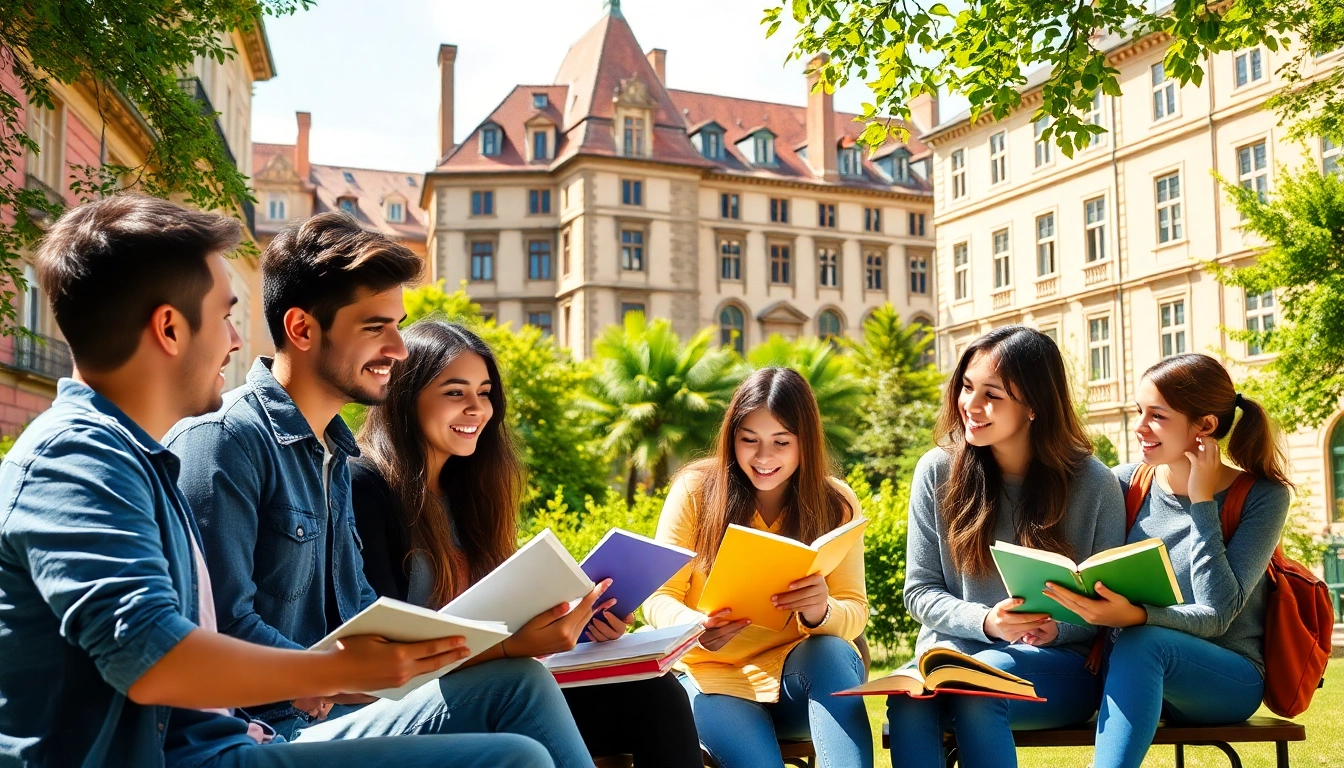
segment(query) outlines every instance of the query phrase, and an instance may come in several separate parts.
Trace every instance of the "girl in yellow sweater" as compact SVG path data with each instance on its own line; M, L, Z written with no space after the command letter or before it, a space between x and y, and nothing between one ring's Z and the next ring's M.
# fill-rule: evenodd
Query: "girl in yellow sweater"
M707 616L695 609L728 524L748 526L809 543L861 514L855 494L831 473L816 399L806 381L791 369L767 368L757 371L740 386L728 409L714 455L686 467L672 485L659 522L657 539L698 552L696 558L644 604L645 617L655 628L702 621L708 629L677 669L690 697L701 742L720 765L736 768L781 765L777 739L814 741L822 768L871 768L873 761L872 737L862 698L829 695L864 682L863 664L851 641L863 631L868 615L861 541L829 576L808 576L772 598L776 607L794 614L783 630L774 631L733 618L730 607Z

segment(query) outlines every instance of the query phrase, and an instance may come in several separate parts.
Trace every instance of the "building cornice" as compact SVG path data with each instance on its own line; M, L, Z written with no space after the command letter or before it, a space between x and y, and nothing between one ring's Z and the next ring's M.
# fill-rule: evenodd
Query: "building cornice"
M277 74L274 60L266 33L262 16L258 13L250 27L238 29L238 34L242 39L246 53L251 74L254 82L271 80Z

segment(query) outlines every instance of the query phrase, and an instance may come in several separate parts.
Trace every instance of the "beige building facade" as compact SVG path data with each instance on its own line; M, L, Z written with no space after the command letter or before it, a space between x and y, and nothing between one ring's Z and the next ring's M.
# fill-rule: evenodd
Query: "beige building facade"
M642 51L615 3L600 21L571 48L552 84L517 87L460 145L452 145L454 46L440 48L442 160L426 179L423 204L429 216L428 250L436 275L451 288L464 283L470 296L501 322L539 325L582 358L602 332L632 311L669 319L683 336L717 325L722 343L744 350L777 332L789 337L857 334L870 311L890 301L905 320L932 324L934 316L932 193L924 145L892 141L871 157L853 143L862 126L833 108L830 94L811 93L808 80L798 78L808 106L790 106L665 88L666 51ZM921 105L925 128L936 123L932 102Z
M938 358L947 371L970 341L992 327L1021 322L1054 336L1085 388L1091 429L1112 439L1123 463L1140 456L1133 433L1135 387L1144 370L1167 355L1202 351L1225 359L1237 380L1267 359L1254 345L1231 339L1226 329L1270 330L1281 318L1274 294L1252 295L1217 283L1202 263L1241 266L1253 262L1258 244L1241 231L1239 213L1220 190L1214 174L1269 194L1279 169L1307 164L1338 170L1339 149L1317 138L1304 147L1286 140L1286 130L1263 103L1283 85L1274 72L1285 57L1262 48L1218 54L1209 61L1203 85L1181 87L1162 72L1167 36L1158 33L1138 40L1100 40L1119 76L1123 97L1098 96L1090 118L1109 132L1070 159L1037 139L1040 128L1030 117L1040 100L1041 75L1029 78L1021 109L1002 121L971 124L964 114L921 136L934 154L938 280ZM1344 520L1344 428L1338 415L1320 428L1286 436L1294 478L1304 491L1299 499L1315 530ZM1340 66L1343 51L1314 60L1318 73Z

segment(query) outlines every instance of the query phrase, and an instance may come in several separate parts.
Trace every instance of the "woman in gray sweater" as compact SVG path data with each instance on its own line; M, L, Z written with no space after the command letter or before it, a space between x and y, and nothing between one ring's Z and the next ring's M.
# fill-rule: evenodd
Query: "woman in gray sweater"
M1270 419L1260 405L1238 393L1220 362L1201 353L1169 357L1146 371L1136 393L1139 416L1135 430L1147 465L1157 468L1151 486L1127 540L1163 539L1186 604L1168 607L1137 606L1097 586L1104 599L1091 600L1051 587L1051 596L1097 626L1120 628L1108 662L1096 744L1095 768L1138 768L1151 744L1160 717L1200 724L1240 722L1256 712L1263 694L1263 647L1267 567L1280 538L1289 508L1291 486ZM1230 539L1224 542L1219 515L1229 488L1243 471L1256 478L1243 503L1239 525ZM1114 470L1126 491L1139 465L1124 465ZM1228 436L1228 453L1239 468L1222 463L1218 441Z
M910 501L905 605L922 626L916 646L916 657L935 645L955 648L995 667L1032 681L1044 703L955 695L918 699L897 695L887 698L894 768L932 768L944 765L942 734L947 728L955 731L964 768L1011 767L1017 765L1012 730L1055 727L1087 720L1097 709L1099 678L1085 667L1094 629L1053 622L1046 614L1013 612L1022 601L1009 596L992 562L990 546L996 539L1057 552L1078 560L1124 542L1124 503L1116 479L1092 454L1091 443L1074 413L1060 351L1049 337L1026 327L1014 326L993 330L967 347L947 387L937 430L940 447L923 456L915 472Z

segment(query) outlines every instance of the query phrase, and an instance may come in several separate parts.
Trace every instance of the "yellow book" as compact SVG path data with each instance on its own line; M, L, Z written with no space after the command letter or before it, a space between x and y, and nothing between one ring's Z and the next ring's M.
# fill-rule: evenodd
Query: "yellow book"
M753 625L780 632L789 621L790 612L774 608L770 597L787 591L791 583L811 574L829 575L840 563L848 552L862 537L868 521L858 518L822 536L810 545L779 535L744 526L730 525L725 534L695 610L708 614L730 607L732 620L750 619Z

